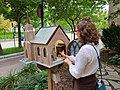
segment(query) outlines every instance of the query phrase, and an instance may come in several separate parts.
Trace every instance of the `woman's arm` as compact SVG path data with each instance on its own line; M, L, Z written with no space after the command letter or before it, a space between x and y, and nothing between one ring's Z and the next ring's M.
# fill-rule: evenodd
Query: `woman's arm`
M66 58L70 58L68 59L73 62L74 64L75 62L75 56L71 55L71 56L65 54L64 51L64 50L61 52L60 53L61 55Z
M70 64L69 66L69 70L72 76L76 78L77 79L81 77L84 73L85 68L88 62L87 63L88 58L87 51L85 49L81 49L76 56L75 63L74 65Z

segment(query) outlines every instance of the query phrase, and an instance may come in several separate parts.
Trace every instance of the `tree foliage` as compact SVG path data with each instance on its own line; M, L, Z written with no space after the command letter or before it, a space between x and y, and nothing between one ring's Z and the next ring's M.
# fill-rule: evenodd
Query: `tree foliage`
M120 53L120 26L117 25L117 26L114 24L112 24L109 28L103 29L103 35L101 39L105 46L105 47L118 52Z
M9 20L5 20L3 16L4 15L0 15L0 32L3 32L10 31L10 21Z
M104 4L105 5L107 3L106 0L43 0L44 14L44 22L45 26L52 25L61 24L68 28L66 29L71 29L73 31L78 20L84 16L90 16L94 18L95 13L102 10ZM21 36L20 25L21 21L23 23L25 20L26 11L28 11L30 15L31 21L32 21L35 23L31 23L36 26L38 24L36 23L41 24L39 23L41 22L36 22L38 20L37 15L36 13L37 11L38 4L41 3L41 0L1 0L0 2L1 6L0 7L0 11L5 17L10 19L11 20L15 20L18 24L18 29L19 43L19 47L21 47ZM39 20L40 21L40 18Z
M48 17L51 17L51 19L53 22L57 22L59 20L64 20L71 28L71 30L73 30L76 24L77 20L83 17L84 16L93 16L96 12L101 10L103 5L105 5L107 2L104 0L91 0L93 1L89 0L56 0L58 1L54 0L48 0L48 11L50 11L51 12Z
M100 32L103 28L107 28L108 26L108 12L97 12L94 16L93 21L97 27L99 31L100 29Z
M3 16L4 15L0 15L0 32L4 32L5 35L6 31L10 31L10 21L9 20L5 20ZM0 42L0 54L1 56L3 52L2 51L2 47Z
M19 39L18 37L19 41L19 47L22 47L21 42L21 35L20 24L22 20L23 17L26 16L26 11L28 11L30 13L34 11L34 9L35 11L37 7L40 2L40 0L1 0L0 2L1 6L0 7L0 11L4 16L4 17L17 22L18 26L18 35Z

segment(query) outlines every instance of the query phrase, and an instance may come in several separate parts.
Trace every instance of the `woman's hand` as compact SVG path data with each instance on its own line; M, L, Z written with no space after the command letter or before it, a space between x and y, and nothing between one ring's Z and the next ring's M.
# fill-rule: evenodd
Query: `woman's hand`
M65 57L66 57L65 52L64 54L64 50L61 52L60 53L61 55Z
M69 59L69 56L67 55L65 55L64 50L61 52L60 53L61 55L65 57L65 58L64 62L68 64L69 65L73 64L72 63Z
M66 58L69 58L69 56L65 54L64 50L61 52L60 53L61 55Z
M68 59L70 58L67 58L63 61L69 65L72 65L72 62Z

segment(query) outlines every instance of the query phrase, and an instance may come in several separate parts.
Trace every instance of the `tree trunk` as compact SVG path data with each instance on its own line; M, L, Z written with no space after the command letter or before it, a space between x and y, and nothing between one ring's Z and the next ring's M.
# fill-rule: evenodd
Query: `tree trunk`
M21 36L20 23L20 18L18 14L18 22L17 20L18 26L18 44L20 48L22 47L21 42Z
M73 40L75 40L75 35L74 31L75 27L74 22L76 20L71 20L72 24L66 19L64 20L67 22L71 29L74 36L73 35Z
M74 20L72 20L73 29L74 39L75 41L75 35L74 31L75 29Z
M3 53L1 43L0 44L0 55L4 54Z

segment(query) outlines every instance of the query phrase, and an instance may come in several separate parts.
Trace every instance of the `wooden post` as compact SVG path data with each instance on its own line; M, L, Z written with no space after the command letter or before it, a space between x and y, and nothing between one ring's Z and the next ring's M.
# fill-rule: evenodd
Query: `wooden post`
M37 64L37 67L41 70L47 70L48 72L48 90L53 90L53 86L52 77L52 72L53 68L51 69L52 68L47 68L41 65Z
M50 69L48 69L48 90L52 90L52 70Z

